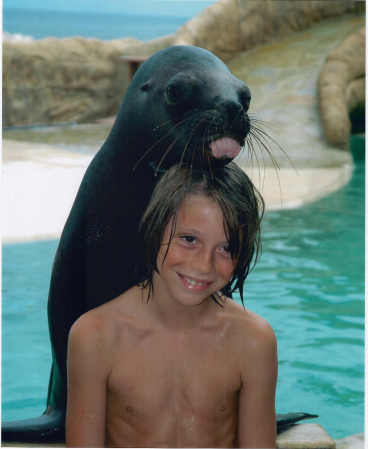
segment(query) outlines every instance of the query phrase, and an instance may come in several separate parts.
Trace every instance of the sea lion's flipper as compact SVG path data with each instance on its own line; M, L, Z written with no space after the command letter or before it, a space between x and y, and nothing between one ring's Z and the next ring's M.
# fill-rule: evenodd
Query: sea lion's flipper
M60 374L55 358L53 358L49 384L47 404L48 404L46 411L40 417L16 421L2 422L2 442L17 442L40 443L65 442L65 423L66 387Z
M47 410L61 410L66 409L66 401L67 391L66 380L66 376L62 376L55 357L54 351L52 351L52 361L51 370L48 389L47 400L47 409L45 413L48 413Z
M49 410L39 417L37 418L2 423L2 442L17 442L40 443L63 442L65 441L65 410Z
M301 412L297 412L299 413L276 414L277 424L277 432L279 433L285 430L292 425L302 420L307 419L317 418L319 416L318 415Z

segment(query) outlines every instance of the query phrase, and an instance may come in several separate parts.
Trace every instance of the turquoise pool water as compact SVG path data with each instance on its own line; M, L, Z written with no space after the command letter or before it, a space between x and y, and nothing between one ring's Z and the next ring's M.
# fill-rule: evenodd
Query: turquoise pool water
M320 414L318 421L335 439L363 431L364 395L364 164L358 161L352 180L347 186L326 198L300 209L267 213L263 227L263 252L259 263L250 276L245 288L246 306L263 316L272 324L277 336L279 352L279 376L277 396L277 412L304 411ZM46 307L50 272L57 241L3 245L2 366L2 420L22 419L39 415L44 409L51 359L48 337Z

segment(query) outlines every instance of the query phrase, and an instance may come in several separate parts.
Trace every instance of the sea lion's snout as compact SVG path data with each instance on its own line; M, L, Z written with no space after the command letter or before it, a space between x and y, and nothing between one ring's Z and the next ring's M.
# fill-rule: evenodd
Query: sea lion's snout
M221 127L225 131L232 132L241 136L246 132L246 123L245 125L246 110L244 106L237 101L231 100L225 100L215 106L216 115L214 117L215 124L218 128ZM249 102L246 107L249 108Z
M248 114L251 98L251 93L247 85L232 74L226 65L212 53L196 47L174 46L155 54L139 68L131 84L130 90L133 106L139 99L143 108L139 111L147 126L140 126L142 132L136 134L144 141L149 141L150 145L145 148L144 154L139 160L139 164L144 158L159 168L168 167L181 161L205 169L213 165L224 165L237 156L245 145L245 141L250 131L250 121ZM139 86L139 94L137 97L137 89L133 86Z
M230 100L226 100L221 103L217 105L216 109L220 110L222 113L221 117L223 118L224 122L228 121L227 122L229 126L243 114L246 112L242 104L236 101Z
M211 89L210 83L204 78L187 73L179 72L168 81L163 91L164 99L169 120L165 122L169 132L167 136L174 132L175 136L169 137L166 147L163 151L164 156L163 160L167 159L166 163L170 163L173 157L201 166L208 166L211 160L216 163L225 164L239 155L250 129L250 122L247 112L249 108L251 97L250 90L245 84L231 83L224 89ZM165 127L159 126L156 131L163 132ZM157 141L162 141L158 136Z
M238 156L244 144L245 139L250 129L250 122L246 112L248 110L250 102L250 92L248 88L239 101L233 100L225 100L217 104L213 116L209 129L209 133L212 137L209 143L209 149L212 156L217 160L228 160L233 159Z

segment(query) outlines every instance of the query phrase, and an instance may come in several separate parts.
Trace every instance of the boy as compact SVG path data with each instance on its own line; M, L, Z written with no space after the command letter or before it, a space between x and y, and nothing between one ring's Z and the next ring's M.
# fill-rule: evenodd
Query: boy
M75 322L69 336L68 373L68 401L66 427L67 446L74 447L275 447L276 428L274 402L277 373L277 353L274 333L265 320L240 306L224 295L238 289L243 301L243 284L259 247L260 222L263 210L263 201L246 175L235 163L213 173L203 173L184 167L173 167L160 179L140 224L146 252L142 270L142 282L111 301L86 313Z

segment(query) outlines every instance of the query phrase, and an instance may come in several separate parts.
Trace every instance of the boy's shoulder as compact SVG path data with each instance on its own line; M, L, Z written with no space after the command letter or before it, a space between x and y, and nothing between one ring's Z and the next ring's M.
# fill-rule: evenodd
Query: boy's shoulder
M234 331L234 338L237 339L244 348L249 346L254 349L258 346L269 345L276 345L276 340L275 335L273 330L269 323L262 317L228 298L225 304L225 318L232 322L232 327Z
M71 339L75 340L88 341L92 344L105 342L107 343L111 341L124 323L125 320L129 319L130 305L136 298L137 295L133 288L110 301L86 312L77 319L72 326L69 334Z

